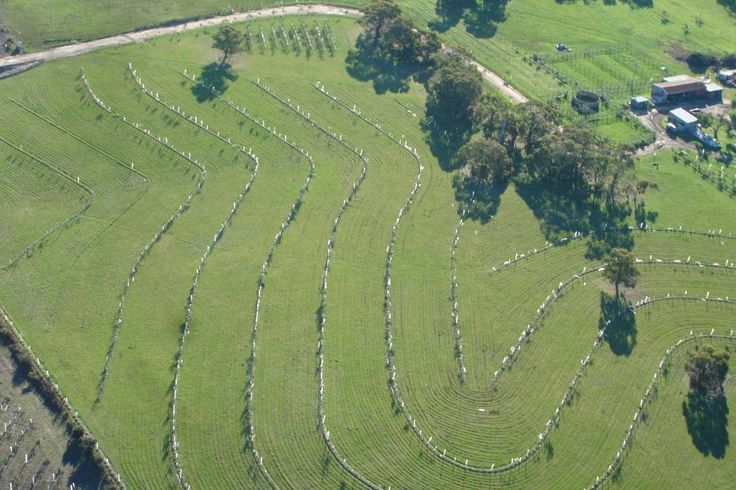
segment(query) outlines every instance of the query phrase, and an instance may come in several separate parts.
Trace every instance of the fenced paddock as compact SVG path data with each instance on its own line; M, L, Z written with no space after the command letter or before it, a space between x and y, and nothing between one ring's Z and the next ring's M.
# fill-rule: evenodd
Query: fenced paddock
M714 488L734 478L731 451L721 460L703 457L693 446L680 410L686 350L698 345L733 346L735 231L731 196L686 166L659 154L660 172L646 159L637 163L642 177L658 183L642 197L658 219L632 225L641 283L625 294L637 306L636 343L626 356L611 347L599 328L601 292L612 289L600 276L601 262L585 260L585 238L572 230L566 240L548 243L541 229L541 214L521 188L509 185L489 223L463 220L452 186L452 174L439 169L419 127L425 93L414 83L406 93L376 95L369 83L353 80L343 70L347 44L337 42L335 56L303 56L292 49L254 50L232 59L239 76L224 92L198 103L202 67L215 59L207 36L189 33L42 66L9 85L0 116L3 138L87 185L95 200L79 219L53 233L43 247L0 275L0 300L131 488L179 488L178 470L192 488L584 488L591 485L655 487L647 470L660 465L673 482L687 474ZM7 256L79 208L87 196L83 189L11 146L0 146L5 181L13 197L0 200L0 216L17 228L27 207L40 221L7 241ZM337 41L355 33L353 20L283 18L283 25L327 26ZM277 33L279 22L250 22L250 32ZM111 357L102 398L97 390L109 351ZM167 227L141 261L136 259L163 226ZM459 315L462 363L458 361L455 315ZM118 331L114 327L122 293L126 301ZM133 264L136 278L123 294ZM194 193L203 172L207 181Z

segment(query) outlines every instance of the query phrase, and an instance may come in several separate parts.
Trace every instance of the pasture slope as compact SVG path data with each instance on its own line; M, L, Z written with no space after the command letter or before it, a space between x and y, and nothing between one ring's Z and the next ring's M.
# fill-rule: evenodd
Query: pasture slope
M683 487L682 482L723 489L736 476L732 450L719 459L701 454L693 444L680 408L684 393L683 367L687 351L706 343L731 348L735 292L732 197L682 163L660 154L658 171L644 158L639 173L658 185L643 196L654 219L634 237L642 275L638 287L625 292L637 307L636 325L622 344L600 334L601 291L611 291L599 272L600 262L586 260L584 241L573 237L561 244L547 244L539 228L545 213L512 184L503 193L496 215L487 223L463 220L448 174L435 162L419 126L425 94L417 83L404 93L376 95L369 84L348 77L343 61L359 30L352 18L294 16L248 23L253 33L297 26L314 36L311 52L281 42L235 57L227 91L217 96L200 70L215 58L207 30L181 33L54 62L3 82L0 115L4 177L17 199L0 199L0 215L11 236L0 241L0 254L8 265L0 274L0 301L97 438L129 488L552 488L583 488L595 484L625 488ZM317 45L317 28L335 39L335 52ZM734 434L733 416L723 431ZM462 370L456 356L462 343Z

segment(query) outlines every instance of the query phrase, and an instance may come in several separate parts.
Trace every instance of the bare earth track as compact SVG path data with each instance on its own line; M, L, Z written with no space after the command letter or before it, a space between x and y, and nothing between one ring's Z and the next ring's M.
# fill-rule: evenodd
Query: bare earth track
M135 43L169 34L225 24L286 15L305 14L330 15L358 17L362 15L360 10L334 6L317 4L308 5L276 7L216 17L169 27L156 28L94 40L87 42L56 47L45 51L0 59L0 68L26 63L47 61L74 56L106 47ZM469 60L487 82L496 87L516 103L526 103L528 99L496 74L476 61Z

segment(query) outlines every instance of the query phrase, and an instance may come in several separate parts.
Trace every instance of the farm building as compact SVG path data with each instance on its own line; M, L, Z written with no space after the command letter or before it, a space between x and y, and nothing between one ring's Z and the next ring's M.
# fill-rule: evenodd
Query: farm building
M631 97L630 106L632 110L644 110L648 109L649 105L649 101L646 97L640 96Z
M710 83L684 75L679 75L665 78L663 82L653 83L651 93L654 104L666 104L697 99L704 99L720 101L722 96L722 87L714 83Z
M669 111L669 123L674 125L677 131L685 133L694 133L697 129L697 125L698 121L696 117L686 110L682 108L677 108Z

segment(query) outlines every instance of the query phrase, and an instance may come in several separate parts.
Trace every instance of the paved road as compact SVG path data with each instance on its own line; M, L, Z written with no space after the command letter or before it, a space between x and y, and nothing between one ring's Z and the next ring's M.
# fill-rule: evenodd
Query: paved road
M174 26L150 29L142 31L119 35L86 42L56 47L45 51L12 57L0 58L0 67L4 67L37 61L47 61L74 56L96 50L105 47L121 45L144 41L152 38L169 34L229 23L240 22L255 19L298 14L310 14L333 15L357 17L363 15L359 10L333 6L317 4L313 5L299 5L269 8L247 12L215 17L207 19ZM526 103L528 99L497 75L475 61L470 60L486 81L497 87L515 102L520 103Z

